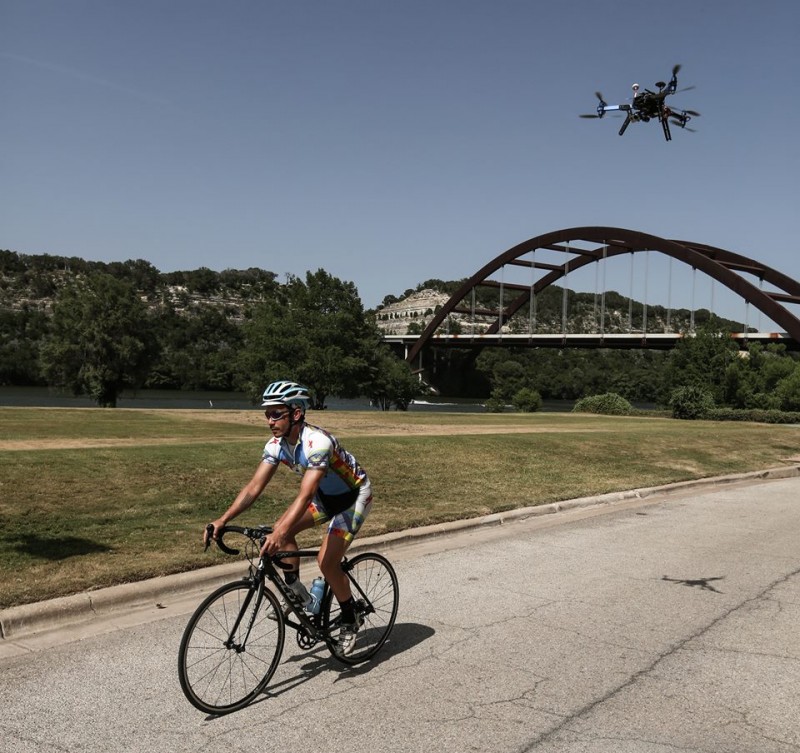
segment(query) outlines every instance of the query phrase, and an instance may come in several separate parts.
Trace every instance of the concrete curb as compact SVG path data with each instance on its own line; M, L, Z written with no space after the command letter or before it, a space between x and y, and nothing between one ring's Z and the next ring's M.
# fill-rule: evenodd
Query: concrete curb
M171 597L195 591L210 591L217 586L243 576L247 571L243 562L236 562L73 595L42 602L0 610L0 640L18 639L36 633L104 618L116 612L152 606ZM677 494L701 487L750 481L780 479L800 476L800 464L764 470L695 480L659 486L635 489L517 509L485 516L400 531L370 538L357 539L350 550L351 554L370 549L384 549L485 526L493 526L583 507L609 505L633 499L644 499L651 496Z

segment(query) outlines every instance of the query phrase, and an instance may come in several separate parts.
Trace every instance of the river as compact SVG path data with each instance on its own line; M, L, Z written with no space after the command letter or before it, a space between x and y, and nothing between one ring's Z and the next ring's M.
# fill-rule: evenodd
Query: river
M119 408L135 408L200 409L204 408L245 410L254 409L254 405L244 393L179 391L175 390L143 390L123 393L118 402ZM95 407L95 403L88 398L57 392L44 387L0 387L0 406L13 407ZM486 411L481 401L456 398L435 397L413 402L409 407L410 412L464 412L473 413ZM377 410L367 398L345 399L332 397L327 399L327 408L333 410ZM542 411L568 411L572 409L573 401L545 401Z

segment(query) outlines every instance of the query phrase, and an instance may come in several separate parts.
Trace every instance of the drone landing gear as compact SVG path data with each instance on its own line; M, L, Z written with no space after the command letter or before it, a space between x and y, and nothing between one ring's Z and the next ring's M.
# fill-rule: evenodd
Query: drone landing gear
M628 113L624 122L621 127L619 131L619 135L622 136L629 125L632 121L632 119L630 113Z
M671 134L669 124L667 117L660 118L665 138L666 142L671 140Z

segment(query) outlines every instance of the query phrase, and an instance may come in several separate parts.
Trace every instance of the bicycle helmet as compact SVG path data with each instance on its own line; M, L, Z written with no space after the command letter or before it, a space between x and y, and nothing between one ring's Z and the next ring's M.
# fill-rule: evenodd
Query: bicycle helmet
M283 380L274 382L268 385L263 393L261 407L267 407L273 405L284 405L292 407L299 407L304 411L307 409L311 399L308 388L297 383L290 381Z

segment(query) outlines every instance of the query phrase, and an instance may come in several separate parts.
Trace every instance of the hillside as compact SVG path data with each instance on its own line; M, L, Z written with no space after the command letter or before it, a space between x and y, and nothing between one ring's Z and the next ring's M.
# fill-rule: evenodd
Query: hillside
M0 251L0 310L48 313L58 292L71 278L95 272L105 273L130 283L151 306L165 306L179 315L190 316L208 308L214 309L233 322L241 321L250 305L274 294L279 285L276 273L256 268L216 272L207 268L164 273L143 259L109 263L87 261L76 257L19 254L11 251ZM429 280L398 297L388 293L374 314L377 327L386 334L420 333L446 302L461 281ZM553 285L537 297L534 323L536 332L547 333L600 331L601 302L596 295L568 290L568 319L563 321L563 289ZM605 294L605 332L642 331L643 304L611 291ZM707 322L711 314L703 308L693 313L685 309L667 311L663 306L648 305L647 332L681 331ZM493 317L456 313L451 316L451 328L475 327L478 332L490 325ZM505 325L504 332L526 332L531 326L531 310L524 306L524 311ZM497 290L486 289L476 303L477 308L495 309L500 305ZM741 323L721 319L720 326L734 331L744 327Z
M65 257L46 255L26 255L8 251L0 251L0 307L9 310L28 310L49 311L58 292L71 279L92 273L104 273L132 284L144 299L151 304L166 303L179 312L186 312L199 306L212 306L228 313L235 318L240 318L246 305L274 292L278 285L275 273L255 268L217 272L207 268L163 273L148 262L141 260L108 263L87 261L76 257Z
M509 333L526 333L532 329L540 334L571 333L591 333L600 331L601 315L605 304L605 318L603 330L608 333L642 332L644 324L643 304L612 291L607 292L603 301L599 296L567 290L568 315L565 323L563 316L563 288L552 286L536 297L536 310L527 305L503 327L503 331ZM387 335L419 334L447 302L456 283L443 283L439 288L421 287L414 291L407 291L402 298L390 297L390 301L376 311L376 325ZM648 305L646 329L649 333L682 331L701 326L712 316L708 310L702 309L692 312L686 309L668 310L662 306ZM485 331L497 318L479 314L455 313L450 316L449 328L451 332ZM497 290L486 290L476 304L476 309L496 310L499 305ZM719 326L730 331L741 331L743 324L721 318Z

